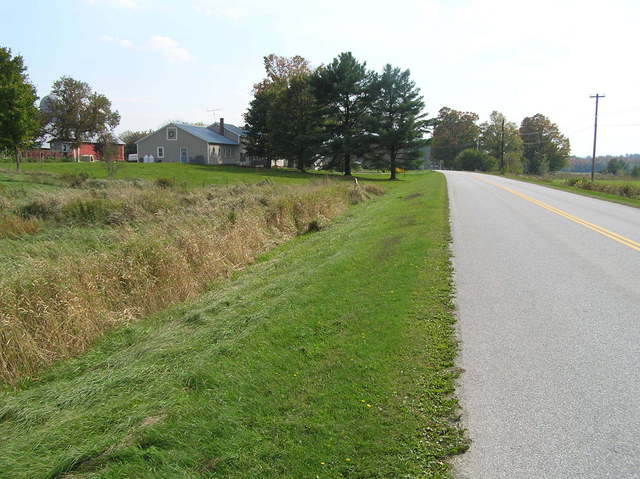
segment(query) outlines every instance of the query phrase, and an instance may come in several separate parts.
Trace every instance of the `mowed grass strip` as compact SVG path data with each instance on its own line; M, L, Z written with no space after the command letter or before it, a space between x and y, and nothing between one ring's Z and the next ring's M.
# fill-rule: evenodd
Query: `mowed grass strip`
M188 186L202 186L212 184L256 183L266 180L278 183L303 183L313 178L317 178L317 173L310 173L302 174L294 170L278 168L251 168L235 166L220 166L174 163L132 163L120 162L116 164L114 178L131 180L138 179L153 181L159 178L165 178L173 180L178 184L184 184ZM49 162L45 163L22 163L23 172L34 173L75 174L85 173L92 178L103 179L109 177L104 163ZM5 168L10 169L8 163Z
M447 203L444 176L429 172L394 184L383 198L356 206L326 229L297 238L263 256L260 262L217 286L196 303L184 305L108 334L90 353L52 368L37 381L0 394L0 476L15 478L369 478L450 477L446 457L466 448L462 433L454 423L457 402L453 396L455 344L451 300Z

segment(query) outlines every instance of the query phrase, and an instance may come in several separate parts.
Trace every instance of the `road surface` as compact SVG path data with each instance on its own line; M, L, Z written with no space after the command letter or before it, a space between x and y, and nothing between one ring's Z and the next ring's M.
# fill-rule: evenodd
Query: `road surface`
M640 209L633 208L504 178L465 172L446 172L450 198L459 336L462 345L458 365L464 369L458 388L464 412L463 420L473 444L468 452L453 462L458 479L567 479L640 478Z

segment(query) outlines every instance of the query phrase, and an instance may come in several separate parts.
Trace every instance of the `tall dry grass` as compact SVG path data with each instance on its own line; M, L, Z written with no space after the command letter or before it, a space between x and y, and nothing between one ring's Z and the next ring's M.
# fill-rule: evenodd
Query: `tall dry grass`
M40 231L40 224L38 220L31 218L26 219L13 215L8 215L0 216L0 239L7 238L16 238L25 235L34 234Z
M31 209L21 206L24 221L31 221L30 212L41 221L66 224L102 224L117 229L117 243L99 251L67 253L54 259L34 257L23 263L19 270L0 280L0 379L12 383L25 376L34 376L42 366L82 353L105 331L198 295L215 279L221 278L251 262L256 256L275 245L295 236L317 228L320 224L344 211L348 205L380 192L326 182L304 186L253 185L181 191L151 187L119 186L102 191L73 191L39 196L31 201Z

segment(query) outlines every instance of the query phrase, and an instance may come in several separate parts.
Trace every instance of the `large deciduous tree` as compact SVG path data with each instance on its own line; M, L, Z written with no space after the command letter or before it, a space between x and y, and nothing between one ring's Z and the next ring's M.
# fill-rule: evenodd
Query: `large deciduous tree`
M370 89L373 74L366 69L366 62L358 62L351 52L345 52L336 57L330 64L317 69L312 78L312 82L317 99L322 106L325 116L325 129L328 139L327 146L332 156L342 158L342 169L346 176L351 176L351 164L353 157L362 152L367 141L366 128L371 100Z
M295 138L286 137L292 132L310 141L314 135L313 131L316 127L312 120L315 113L300 110L302 105L311 105L311 92L308 81L311 72L308 61L301 56L285 57L271 54L263 58L266 77L253 87L253 98L244 116L247 130L246 143L247 154L263 158L265 167L271 167L272 161L279 158L283 158L296 161L298 168L305 169L307 154ZM292 115L302 122L298 125L294 125Z
M75 150L82 142L92 141L97 137L111 132L119 124L120 116L118 112L111 109L111 103L106 96L94 92L88 84L69 77L62 77L53 84L52 93L43 99L42 109L44 120L45 132L57 140L70 143Z
M384 153L382 157L384 163L390 170L390 179L396 179L397 166L406 166L409 161L415 159L427 142L423 137L427 128L427 124L423 110L425 105L419 89L411 79L409 70L402 71L387 64L384 68L381 75L376 75L371 88L372 95L371 108L371 130L374 135L372 140L378 149Z
M41 131L40 115L35 103L38 98L34 87L30 82L27 75L22 56L12 56L10 49L0 47L0 149L5 149L15 153L16 167L19 171L22 150L31 147Z
M530 117L523 118L519 131L524 147L524 169L526 173L535 174L543 174L549 171L556 171L561 169L567 164L570 151L570 141L559 130L558 126L550 121L550 119L540 113Z
M479 117L476 113L459 111L446 107L440 109L436 119L431 144L431 151L432 159L442 163L447 168L451 168L455 167L455 160L458 154L464 150L476 146L479 139L480 129L476 123Z
M522 157L523 149L522 141L519 134L518 127L515 123L507 121L504 115L498 111L493 111L490 116L489 120L480 124L480 148L494 158L498 159L500 171L516 172L512 169L517 169L518 157Z
M254 92L261 92L273 86L283 82L287 83L291 78L308 75L311 73L310 65L306 59L300 56L287 57L271 54L263 57L264 66L266 75L264 79L254 85Z

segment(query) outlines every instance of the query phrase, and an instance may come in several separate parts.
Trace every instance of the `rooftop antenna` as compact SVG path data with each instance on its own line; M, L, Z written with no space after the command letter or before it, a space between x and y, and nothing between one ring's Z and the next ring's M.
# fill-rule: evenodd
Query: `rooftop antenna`
M216 112L221 111L223 110L219 108L212 108L206 110L207 112L212 113L213 119L213 123L215 123L216 119L215 121L216 116Z

